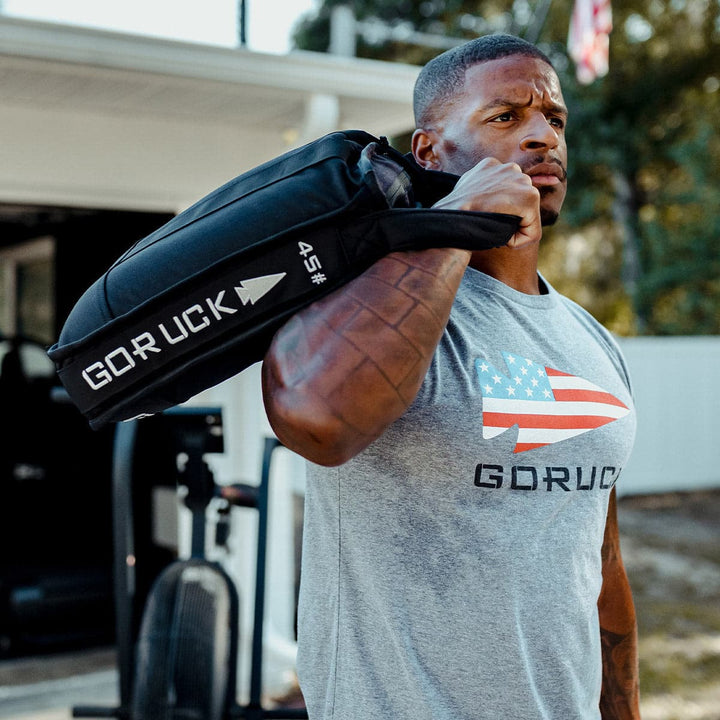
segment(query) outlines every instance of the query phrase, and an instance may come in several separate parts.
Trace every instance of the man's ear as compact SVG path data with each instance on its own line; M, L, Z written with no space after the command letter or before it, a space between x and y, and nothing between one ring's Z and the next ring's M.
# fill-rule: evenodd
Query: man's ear
M417 163L425 169L434 170L440 170L440 162L435 150L436 133L431 130L426 130L419 128L414 131L411 141L411 147L413 155Z

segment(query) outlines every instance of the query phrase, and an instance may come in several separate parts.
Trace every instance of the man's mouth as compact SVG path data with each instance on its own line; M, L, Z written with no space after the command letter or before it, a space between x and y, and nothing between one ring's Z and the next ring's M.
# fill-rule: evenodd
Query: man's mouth
M559 185L565 180L566 174L564 170L559 164L553 163L543 163L529 168L526 172L531 178L533 185L538 188L545 188Z
M535 187L545 187L554 186L560 184L561 180L557 176L551 175L531 175L532 183Z

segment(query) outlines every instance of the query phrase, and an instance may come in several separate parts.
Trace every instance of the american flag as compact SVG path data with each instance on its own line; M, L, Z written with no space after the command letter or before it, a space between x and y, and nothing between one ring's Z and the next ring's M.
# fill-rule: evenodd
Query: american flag
M570 56L576 64L576 74L578 81L584 84L589 84L597 78L607 74L609 65L609 38L612 28L612 12L610 0L575 0L569 28L568 49Z
M514 354L502 352L510 374L506 376L484 359L476 359L475 364L483 397L483 439L489 439L498 436L515 425L519 430L514 452L519 453L573 437L622 418L630 412L629 408L610 393L582 378L548 367Z

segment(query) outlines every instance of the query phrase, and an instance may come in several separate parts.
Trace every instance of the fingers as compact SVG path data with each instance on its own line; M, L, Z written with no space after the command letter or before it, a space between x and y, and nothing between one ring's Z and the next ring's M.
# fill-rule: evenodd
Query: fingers
M540 194L538 190L533 184L531 178L520 170L519 166L515 165L520 171L523 197L519 201L515 214L521 217L518 231L506 245L517 248L526 245L539 242L542 236L542 227L540 209Z
M540 217L540 193L533 185L531 178L522 172L520 166L515 163L503 163L493 158L485 158L461 176L453 191L433 206L442 209L453 209L478 212L490 212L516 215L521 218L519 231L507 244L511 247L519 247L540 240L542 233Z

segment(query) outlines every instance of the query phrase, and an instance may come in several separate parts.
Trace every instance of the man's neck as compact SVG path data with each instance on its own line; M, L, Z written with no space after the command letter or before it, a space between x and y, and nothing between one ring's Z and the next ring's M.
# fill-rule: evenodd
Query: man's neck
M480 251L473 253L469 266L490 276L519 292L531 295L539 295L546 291L541 286L538 274L538 245L534 245L515 249L507 247L503 247Z

